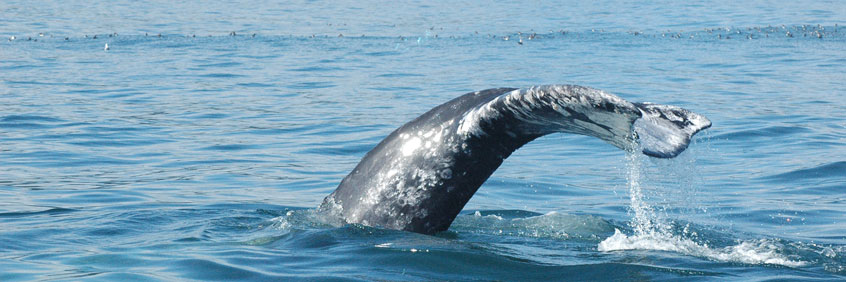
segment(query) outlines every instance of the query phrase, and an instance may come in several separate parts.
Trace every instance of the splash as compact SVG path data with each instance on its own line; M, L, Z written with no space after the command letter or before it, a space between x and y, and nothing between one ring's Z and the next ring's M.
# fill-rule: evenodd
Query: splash
M687 228L680 234L674 233L671 224L652 207L646 201L642 185L643 179L642 172L644 158L641 154L631 152L627 154L628 181L631 209L633 217L630 223L633 231L632 235L627 235L615 228L615 234L598 243L598 250L604 252L630 250L651 250L677 252L682 254L707 258L712 260L753 264L772 264L794 267L805 266L807 262L791 259L782 253L785 247L777 241L768 239L738 241L738 244L724 247L713 247L690 238Z

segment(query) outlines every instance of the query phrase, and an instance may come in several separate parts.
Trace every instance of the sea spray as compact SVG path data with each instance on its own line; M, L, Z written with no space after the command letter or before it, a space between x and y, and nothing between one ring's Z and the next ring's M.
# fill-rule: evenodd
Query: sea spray
M627 161L627 176L630 198L630 208L633 214L633 218L630 223L636 234L640 234L667 233L666 225L661 222L655 212L654 208L645 202L645 198L643 190L641 186L641 171L644 166L642 164L642 154L636 153L627 153L626 157Z
M781 253L785 247L777 241L768 239L746 240L738 240L736 245L721 247L715 247L694 240L686 227L679 235L673 231L672 222L668 220L652 206L648 202L643 189L652 182L643 174L646 170L645 157L635 151L627 153L627 177L630 199L630 210L632 214L632 219L629 224L632 228L633 235L627 235L616 228L614 234L599 243L597 249L604 252L628 250L651 250L676 252L693 256L705 257L713 260L737 262L753 264L772 264L796 267L806 265L804 261L792 260Z

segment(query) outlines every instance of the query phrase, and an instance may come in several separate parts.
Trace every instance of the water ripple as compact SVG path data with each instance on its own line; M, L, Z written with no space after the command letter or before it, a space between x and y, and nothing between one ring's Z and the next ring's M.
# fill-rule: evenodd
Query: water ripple
M9 0L0 45L0 230L0 280L428 280L757 280L793 278L800 280L842 280L846 272L843 219L846 160L843 72L846 34L838 24L843 4L832 2L821 8L802 0L780 3L716 2L712 3L614 2L613 9L591 2L572 2L564 12L558 4L513 2L494 5L455 2L381 3L378 10L352 2L263 3L262 9L228 2L151 4L146 2L92 2L83 7L74 1L33 2ZM394 129L439 104L468 92L495 87L518 87L568 82L603 89L630 100L675 104L707 115L716 125L677 159L646 161L641 199L666 236L638 236L631 220L638 212L627 197L625 154L602 142L587 137L558 135L541 138L518 151L479 190L449 231L432 236L346 224L313 210L370 149ZM615 251L598 252L599 243L619 242Z
M810 168L798 169L783 173L763 177L765 179L775 181L791 181L799 179L806 180L812 179L829 178L841 179L842 181L846 175L846 161L838 161L820 165L815 167Z

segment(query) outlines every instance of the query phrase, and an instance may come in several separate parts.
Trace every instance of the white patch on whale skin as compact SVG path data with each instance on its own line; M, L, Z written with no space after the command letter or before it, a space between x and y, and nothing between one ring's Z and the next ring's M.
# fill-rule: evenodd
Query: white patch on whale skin
M629 116L638 113L633 104L619 97L600 90L582 87L561 85L549 85L511 91L503 94L480 106L465 113L459 123L458 134L466 136L482 136L487 134L479 127L482 122L500 117L503 113L507 111L524 124L532 124L539 128L546 128L553 132L558 131L589 135L598 137L621 148L627 142L626 137L630 135L631 120ZM564 123L564 120L549 120L549 117L539 116L537 111L545 108L558 113L565 119L572 116L570 111L578 112L589 119L572 123ZM601 107L605 103L616 105L611 113Z
M413 138L407 140L403 145L401 149L403 156L411 156L415 151L421 147L421 143L422 143L421 139L417 137L413 137Z
M435 131L433 128L432 130L430 130L424 133L420 134L423 138L430 138Z
M381 171L372 178L368 185L371 185L359 199L357 206L347 214L349 222L361 222L368 219L370 224L376 224L381 227L393 229L402 229L409 225L416 218L421 218L429 216L429 210L425 209L423 202L429 199L435 189L443 185L444 179L449 179L453 177L451 169L453 160L451 157L454 139L445 136L451 136L455 121L451 120L438 125L398 135L398 147L390 152L386 152L386 160L389 160L388 169ZM439 163L439 169L432 170L419 164ZM418 207L409 212L407 207ZM408 162L412 158L419 161ZM386 221L380 219L391 219Z
M486 134L480 127L479 125L482 120L486 120L498 117L501 115L495 107L493 106L504 97L514 94L519 94L520 90L518 89L501 95L481 106L466 112L459 122L457 133L464 136L474 135L475 136L481 136Z

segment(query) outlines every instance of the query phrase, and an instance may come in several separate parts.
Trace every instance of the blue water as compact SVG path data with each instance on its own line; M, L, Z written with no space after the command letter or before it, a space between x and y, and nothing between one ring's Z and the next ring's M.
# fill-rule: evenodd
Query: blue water
M691 4L614 1L543 4L506 4L433 2L349 3L239 1L228 4L114 1L100 3L12 1L0 4L0 281L57 280L451 280L687 280L846 279L846 29L846 4L840 1L726 1ZM515 152L481 188L448 231L432 236L344 224L314 211L322 200L375 144L397 127L433 107L466 92L492 88L566 83L600 88L629 100L677 105L708 116L714 127L698 135L687 151L675 159L662 160L629 154L590 137L557 134L544 137Z

